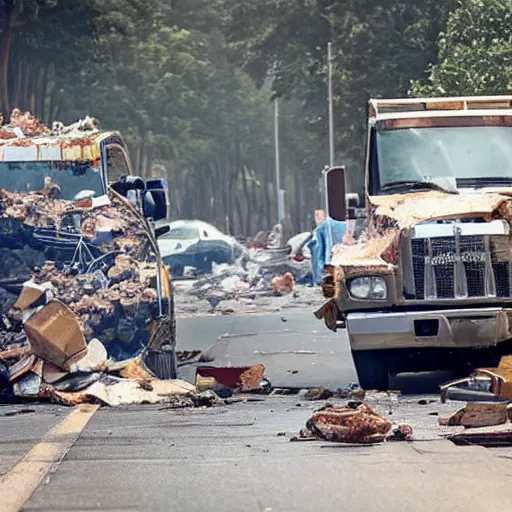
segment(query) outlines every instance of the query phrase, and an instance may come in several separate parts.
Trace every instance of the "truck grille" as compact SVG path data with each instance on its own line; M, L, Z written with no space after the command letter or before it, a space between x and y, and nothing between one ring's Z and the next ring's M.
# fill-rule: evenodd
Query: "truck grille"
M511 296L510 278L511 274L511 267L509 262L497 261L495 247L490 237L483 235L458 237L458 247L456 237L442 237L426 239L414 239L407 242L411 244L412 262L412 269L413 286L406 285L406 273L404 273L404 292L405 298L411 300L444 299L484 297L496 297L507 298Z

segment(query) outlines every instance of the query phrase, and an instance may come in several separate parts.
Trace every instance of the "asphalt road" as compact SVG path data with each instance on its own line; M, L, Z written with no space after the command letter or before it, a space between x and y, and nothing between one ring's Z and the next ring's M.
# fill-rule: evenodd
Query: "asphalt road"
M248 366L261 363L266 367L265 375L275 387L295 387L299 388L322 387L334 390L358 381L345 329L334 333L326 328L323 322L316 319L311 308L295 308L274 313L219 316L214 315L180 318L177 323L178 350L200 350L213 361L205 364L216 366ZM430 372L419 375L400 375L390 380L392 387L410 393L437 393L440 384L455 378L448 372ZM194 382L195 368L184 367L181 374L182 378Z
M335 334L327 329L322 322L317 320L310 309L304 309L261 315L257 314L225 316L214 316L179 319L177 325L178 349L184 350L199 349L207 356L214 359L210 364L217 366L246 366L260 363L265 366L267 378L277 387L326 387L330 389L336 389L357 380L347 339L343 331ZM190 373L184 370L184 377L189 379Z
M23 507L27 511L82 511L89 510L124 511L128 510L198 512L215 510L263 512L311 511L361 511L406 512L512 510L512 500L508 480L512 473L512 463L507 452L495 452L476 447L456 447L447 441L440 441L435 430L435 418L429 416L426 409L414 414L433 419L418 434L420 440L413 443L389 443L377 446L349 446L315 442L291 443L288 438L300 428L317 405L292 397L268 397L263 401L216 408L181 411L160 410L155 406L140 406L115 410L103 408L96 412L62 462L49 474ZM2 418L2 424L16 425L20 417ZM32 414L31 422L35 424L45 411ZM2 427L3 444L9 442ZM35 440L28 433L26 441L31 443Z
M388 443L376 446L350 446L316 442L289 442L320 404L297 396L252 397L251 401L207 409L170 410L148 405L88 411L33 404L0 406L0 511L8 511L9 497L27 494L24 510L44 511L125 510L194 512L216 510L229 511L390 511L394 512L512 510L508 478L512 476L512 454L508 449L488 450L478 447L457 447L439 437L438 415L448 415L461 405L456 403L440 404L435 394L425 406L416 395L395 400L385 395L370 398L379 411L396 421L406 421L414 427L414 443ZM339 387L356 380L345 336L331 333L306 310L260 316L253 315L180 319L178 326L180 349L204 349L215 355L215 364L263 362L274 385ZM296 354L299 349L314 352ZM24 409L25 414L11 415Z

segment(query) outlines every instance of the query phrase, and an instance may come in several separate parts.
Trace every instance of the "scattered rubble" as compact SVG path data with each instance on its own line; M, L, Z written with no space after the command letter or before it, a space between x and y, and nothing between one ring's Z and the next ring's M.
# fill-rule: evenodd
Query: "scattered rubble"
M365 390L361 389L358 384L352 383L345 387L336 391L334 391L324 388L314 388L307 390L304 396L307 400L315 401L326 400L332 398L345 399L350 398L358 400L362 400L365 398L366 394Z
M249 249L233 264L212 264L213 273L199 276L187 293L209 303L211 310L215 310L222 302L250 300L266 297L270 298L287 296L293 293L298 285L312 283L312 271L309 259L303 257L299 258L290 252L291 248L272 250L254 247Z
M512 405L505 403L484 403L474 402L467 405L462 409L458 411L448 418L439 418L440 425L453 426L463 426L467 428L492 426L504 424L512 419Z
M502 357L497 368L484 368L476 369L469 377L449 382L441 386L441 401L445 402L447 398L454 400L473 401L491 401L496 400L501 401L512 400L512 356L508 355Z
M84 371L76 370L69 373L60 371L53 365L33 355L27 355L9 368L10 382L0 382L0 397L5 400L27 399L48 400L54 403L71 406L83 403L99 403L110 406L150 403L170 403L175 404L179 401L182 406L201 406L205 400L204 396L196 390L195 386L180 380L161 380L154 377L144 366L140 357L122 362L104 361L96 371Z
M30 113L14 109L7 125L0 123L0 159L13 166L12 154L43 165L38 180L45 185L34 191L22 180L11 187L15 192L0 189L0 374L0 394L8 399L15 397L49 399L69 404L97 400L110 405L135 401L159 402L163 398L158 388L164 386L142 366L146 355L174 345L168 277L164 267L160 268L155 239L147 221L133 204L110 188L105 195L88 195L91 191L81 189L86 171L99 175L101 160L97 120L88 117L70 126L54 123L51 130ZM77 178L75 192L72 181L55 184L50 174L59 170ZM190 386L187 392L196 392Z
M409 440L412 436L412 427L401 424L394 426L388 419L377 413L369 404L358 402L353 402L346 405L339 405L327 404L315 412L307 422L305 428L300 431L300 438L305 439L313 438L336 442L346 443L369 444L381 442L388 440Z
M279 295L286 295L292 293L295 286L295 281L293 276L289 271L283 275L276 277L271 281L271 285L275 292Z
M248 393L269 394L272 390L271 383L264 376L265 369L263 365L259 364L251 367L196 367L196 388L201 391L210 390L214 391L223 398L229 397L234 394Z
M512 424L509 423L499 429L497 431L495 427L476 428L453 434L448 435L447 439L459 446L477 445L489 448L506 447L512 447Z

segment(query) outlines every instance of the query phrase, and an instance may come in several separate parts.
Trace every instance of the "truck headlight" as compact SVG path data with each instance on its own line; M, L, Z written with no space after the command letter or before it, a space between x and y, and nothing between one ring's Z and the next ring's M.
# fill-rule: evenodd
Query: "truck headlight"
M352 280L349 284L349 289L350 293L354 298L361 299L370 299L383 300L387 298L387 288L385 280L380 277L360 277Z

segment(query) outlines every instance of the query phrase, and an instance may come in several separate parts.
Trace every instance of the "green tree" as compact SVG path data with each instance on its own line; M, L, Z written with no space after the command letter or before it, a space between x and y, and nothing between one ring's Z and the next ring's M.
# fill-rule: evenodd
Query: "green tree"
M256 3L234 0L229 11L231 23L228 37L241 63L260 83L270 76L277 94L297 99L304 125L316 135L318 141L327 141L327 117L326 88L327 77L326 44L331 40L334 50L334 79L337 162L348 164L350 171L351 185L354 190L360 190L363 184L364 144L367 100L371 96L403 96L407 94L411 79L424 77L427 64L435 61L438 35L454 5L454 0L380 0L347 0L343 2L332 0L264 0ZM321 144L317 142L309 149L317 158L317 168L326 162L326 151L318 153Z
M440 35L439 44L438 64L430 67L430 74L426 83L419 81L413 82L412 93L417 96L469 95L510 93L512 89L512 0L461 0L457 9L450 15L444 32Z

